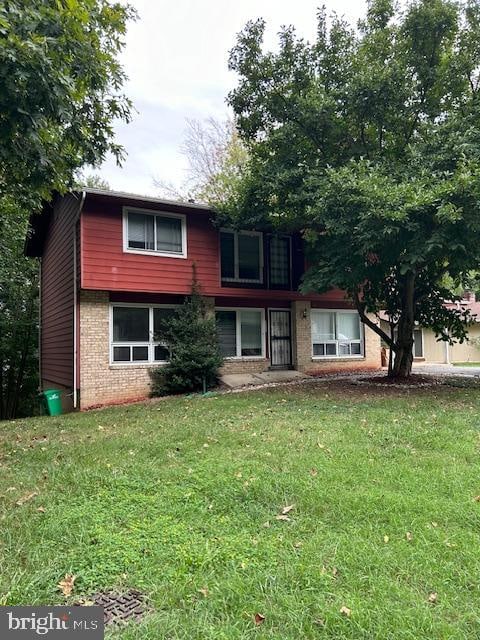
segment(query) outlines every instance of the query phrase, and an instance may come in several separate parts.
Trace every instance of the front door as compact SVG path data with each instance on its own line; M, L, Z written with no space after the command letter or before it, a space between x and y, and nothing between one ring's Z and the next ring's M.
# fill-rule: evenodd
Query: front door
M287 369L291 367L292 363L291 334L291 323L290 310L269 310L270 347L271 366L277 368L283 368Z

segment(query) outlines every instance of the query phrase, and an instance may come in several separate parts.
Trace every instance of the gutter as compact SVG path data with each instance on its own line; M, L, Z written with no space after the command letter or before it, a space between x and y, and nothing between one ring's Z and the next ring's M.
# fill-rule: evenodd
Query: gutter
M77 313L78 296L77 287L77 244L76 229L85 200L86 196L86 191L82 190L78 211L74 219L73 228L73 405L74 409L78 408L77 372L78 354L78 349L77 328L78 330Z

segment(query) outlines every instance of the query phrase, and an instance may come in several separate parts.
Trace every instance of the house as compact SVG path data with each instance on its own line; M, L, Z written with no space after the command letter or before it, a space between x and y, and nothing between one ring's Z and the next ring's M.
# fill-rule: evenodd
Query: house
M339 290L320 295L302 295L297 291L305 265L301 237L293 235L275 235L259 230L236 231L216 228L212 222L212 210L200 204L175 202L125 193L88 189L57 197L31 218L31 230L26 245L26 255L40 258L41 276L40 380L43 388L54 387L64 390L65 409L89 407L143 398L149 395L151 369L166 363L168 353L158 336L157 327L161 318L191 293L193 264L202 293L216 316L220 346L224 358L223 373L259 372L272 368L294 368L306 372L376 368L380 367L380 343L376 334L361 324L357 313Z
M425 364L448 364L470 362L480 362L480 302L476 301L475 293L467 290L459 302L445 302L445 308L459 308L470 311L471 322L468 327L468 339L462 343L456 342L452 345L437 339L432 329L426 328L419 325L414 329L414 363ZM380 326L388 335L390 331L387 317L383 312L380 316Z

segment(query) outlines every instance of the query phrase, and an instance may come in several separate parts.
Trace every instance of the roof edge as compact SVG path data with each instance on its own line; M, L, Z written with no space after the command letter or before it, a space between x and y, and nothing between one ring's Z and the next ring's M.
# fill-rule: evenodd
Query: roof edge
M82 190L88 195L113 198L126 200L143 201L166 206L172 206L202 210L206 212L213 212L214 210L209 206L205 204L187 201L171 200L127 192L92 188L83 188Z

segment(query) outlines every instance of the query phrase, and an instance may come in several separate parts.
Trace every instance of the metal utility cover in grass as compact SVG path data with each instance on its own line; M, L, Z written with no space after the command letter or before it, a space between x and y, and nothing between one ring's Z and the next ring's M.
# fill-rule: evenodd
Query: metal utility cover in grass
M125 624L131 621L138 621L147 613L149 609L145 602L145 596L140 591L133 590L124 593L120 593L107 591L95 593L91 598L95 605L103 606L104 612L104 625L119 624Z

